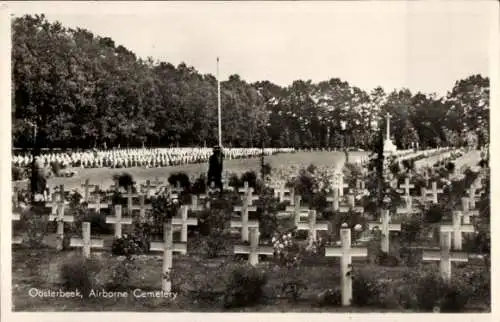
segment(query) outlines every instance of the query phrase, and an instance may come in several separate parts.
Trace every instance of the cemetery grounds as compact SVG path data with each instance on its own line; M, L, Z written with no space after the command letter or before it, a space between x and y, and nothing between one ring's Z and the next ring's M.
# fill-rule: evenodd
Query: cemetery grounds
M180 172L196 175L206 171L206 165L200 164L154 169L80 169L77 178L53 178L48 183L52 186L64 185L66 206L62 207L64 216L73 217L64 227L63 250L58 250L57 221L46 220L52 210L47 205L34 207L31 213L38 219L30 219L21 211L18 222L13 222L13 244L20 235L24 241L12 247L12 289L13 311L160 311L312 312L407 312L436 311L441 294L430 294L429 285L421 285L423 275L441 274L439 262L421 260L426 256L423 250L439 250L440 226L452 221L453 215L468 196L476 205L460 211L476 210L470 219L475 229L489 230L489 220L483 219L484 213L489 217L489 173L485 170L470 171L479 161L478 151L466 151L455 155L429 157L429 169L389 175L388 180L391 190L387 208L391 211L391 223L400 223L400 231L393 232L385 239L389 244L388 255L380 251L383 236L367 229L378 212L371 201L373 178L359 166L344 166L342 179L344 188L339 197L326 184L339 179L332 177L332 168L345 157L339 152L304 152L266 157L272 168L271 179L263 185L256 184L252 194L259 199L245 203L248 192L241 193L226 191L220 199L218 192L212 195L202 211L186 210L190 218L197 218L197 226L189 226L186 245L187 253L173 255L171 274L166 278L162 272L164 257L161 251L128 256L117 256L111 251L116 231L112 224L106 224L106 217L111 217L110 209L100 209L100 214L88 208L94 197L88 192L89 203L74 201L73 188L82 191L85 180L100 186L100 190L108 190L114 173L130 173L138 185L157 178L165 182L171 173ZM480 256L468 256L477 251L474 234L465 230L461 243L468 260L451 264L452 279L468 290L466 304L459 307L461 312L489 312L489 263ZM351 306L342 306L341 267L339 257L326 257L327 248L338 245L339 229L345 221L351 229L359 225L363 229L352 229L352 247L366 248L366 256L354 257L352 261L353 286ZM229 227L228 222L243 219L234 209L247 206L249 220L258 221L259 247L279 250L280 256L257 256L257 263L248 266L249 255L233 253L237 245L248 247L248 242L242 242L242 230ZM30 290L52 290L72 288L128 292L128 297L73 298L30 296ZM259 173L260 162L259 158L225 161L227 172L240 174L234 185L244 190L253 178L240 176L249 169ZM70 247L71 239L82 237L82 222L89 222L91 239L102 240L102 245L90 249L90 259L83 259L81 248ZM105 203L121 204L124 218L130 218L129 207L149 215L157 210L138 207L138 197L130 203L123 190ZM294 230L294 221L298 218L302 226L311 224L312 212L320 225L326 225L327 229L315 233ZM174 298L129 296L135 290L141 294L163 290L167 278ZM139 224L135 210L129 223L123 225L121 235L132 234ZM275 194L272 187L282 186L287 180L295 195L288 197ZM194 204L192 195L179 191L177 206ZM446 172L446 161L454 161L461 168ZM354 195L357 208L345 201L343 195ZM173 230L174 249L183 232ZM151 239L162 242L163 233L159 232ZM434 181L441 194L430 193ZM410 191L402 187L406 183L414 184ZM350 154L354 159L364 154L359 152ZM148 205L149 194L141 206ZM304 169L301 175L296 174L300 167ZM306 213L304 222L299 212ZM450 308L443 304L440 311Z

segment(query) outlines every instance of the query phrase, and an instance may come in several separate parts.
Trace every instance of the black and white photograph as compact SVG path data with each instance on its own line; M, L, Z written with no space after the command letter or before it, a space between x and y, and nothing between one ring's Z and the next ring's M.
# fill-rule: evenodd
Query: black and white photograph
M255 313L322 313L437 313L488 314L492 313L490 214L490 99L494 50L498 39L498 4L493 1L350 1L120 2L21 2L3 3L10 28L2 31L10 42L9 75L2 110L9 147L11 176L1 181L8 186L3 219L2 278L11 288L2 288L2 311L17 312Z

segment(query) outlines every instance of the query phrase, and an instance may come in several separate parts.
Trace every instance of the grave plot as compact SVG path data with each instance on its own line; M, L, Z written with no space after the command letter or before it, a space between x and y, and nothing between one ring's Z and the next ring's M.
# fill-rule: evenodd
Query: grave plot
M428 311L444 303L442 298L429 299L434 304L431 308L419 302L418 286L427 283L433 287L443 287L447 281L464 292L472 285L481 285L468 297L459 310L489 310L484 306L489 276L488 252L481 241L489 229L489 209L483 207L489 200L488 168L478 172L466 172L460 181L448 180L451 175L436 166L431 175L418 169L394 173L385 180L386 198L382 207L374 207L376 196L372 183L376 173L346 169L339 175L336 167L316 168L297 172L278 185L266 186L264 182L249 183L243 181L221 193L208 190L195 193L165 183L154 186L151 182L140 182L119 192L89 189L86 198L79 203L62 187L46 206L47 232L40 240L46 245L41 248L17 238L13 247L13 295L15 310L35 310L45 307L46 302L34 299L27 302L26 290L32 287L64 287L72 277L68 272L78 267L92 272L92 285L124 292L135 290L158 291L177 296L175 300L166 297L152 300L139 297L128 299L103 299L99 307L138 311L186 311L209 308L213 311L236 310L238 294L246 294L245 307L272 312L277 305L289 310L298 307L307 310L314 306L324 311L360 312L389 307L390 311ZM56 301L50 305L55 310L80 310L97 304L89 299L75 301ZM33 226L25 218L30 209L13 214L14 226L21 224L32 232L42 221ZM13 230L14 236L24 235L21 227ZM417 302L405 301L415 296ZM82 183L91 188L92 181ZM264 296L263 289L273 291ZM394 294L388 300L384 294Z

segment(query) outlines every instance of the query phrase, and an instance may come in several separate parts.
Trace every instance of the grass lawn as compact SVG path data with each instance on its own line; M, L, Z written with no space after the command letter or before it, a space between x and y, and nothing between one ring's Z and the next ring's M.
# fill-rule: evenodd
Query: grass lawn
M182 171L190 175L197 175L208 172L208 163L198 163L179 166L174 166L159 168L120 168L116 169L104 168L85 169L77 168L78 173L75 177L67 178L49 178L48 185L52 187L62 184L65 184L65 190L71 190L75 188L81 189L81 185L88 178L91 184L99 184L103 190L113 184L113 175L125 172L132 174L136 182L142 182L148 179L154 180L156 177L165 182L171 173ZM306 167L313 162L316 165L330 165L344 159L344 152L298 152L296 153L284 153L265 157L265 163L270 163L273 168L286 167L293 165L300 165ZM247 159L224 160L224 171L239 173L252 170L258 173L260 170L261 158L251 158ZM349 152L350 157L355 158L366 154L369 152ZM14 183L19 187L27 187L27 181Z
M196 251L187 255L175 255L173 263L173 285L180 290L178 297L174 299L137 298L132 295L132 290L139 288L144 291L154 291L161 290L161 277L162 255L138 256L135 261L141 269L132 275L128 285L129 290L127 298L102 298L80 299L31 297L28 291L32 288L43 290L58 290L61 284L57 277L61 263L67 262L75 255L74 251L57 252L53 249L26 249L18 248L13 253L13 278L12 282L13 300L13 311L134 311L145 312L160 311L219 312L224 310L219 306L207 305L190 297L189 292L200 278L214 280L207 284L214 288L206 290L223 292L225 280L221 276L221 270L237 261L233 256L223 256L212 259L205 258ZM334 289L340 285L339 259L320 256L310 259L301 266L300 279L307 282L308 287L302 294L299 300L295 302L290 299L277 293L287 278L287 272L282 269L273 269L271 262L263 261L260 267L268 267L269 281L265 289L272 295L266 304L239 309L232 309L228 311L251 312L412 312L404 309L367 307L355 307L345 308L334 306L318 306L318 294L327 289ZM386 267L375 265L364 259L354 259L353 264L355 270L361 270L374 278L400 284L404 275L413 272L417 273L418 267ZM109 281L113 266L118 262L117 257L113 257L107 252L94 252L93 256L99 259L99 267L98 279ZM484 312L490 309L474 304L467 309L471 312ZM454 274L459 274L467 267L454 267ZM437 264L427 264L433 266L437 271Z

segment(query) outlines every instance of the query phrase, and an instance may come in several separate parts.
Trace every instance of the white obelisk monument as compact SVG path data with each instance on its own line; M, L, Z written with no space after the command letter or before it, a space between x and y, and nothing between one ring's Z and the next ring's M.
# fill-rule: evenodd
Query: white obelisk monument
M386 116L387 120L386 129L386 138L384 142L384 148L383 146L384 153L389 153L389 154L394 152L398 149L397 148L390 138L390 120L391 116L390 113L387 113Z

